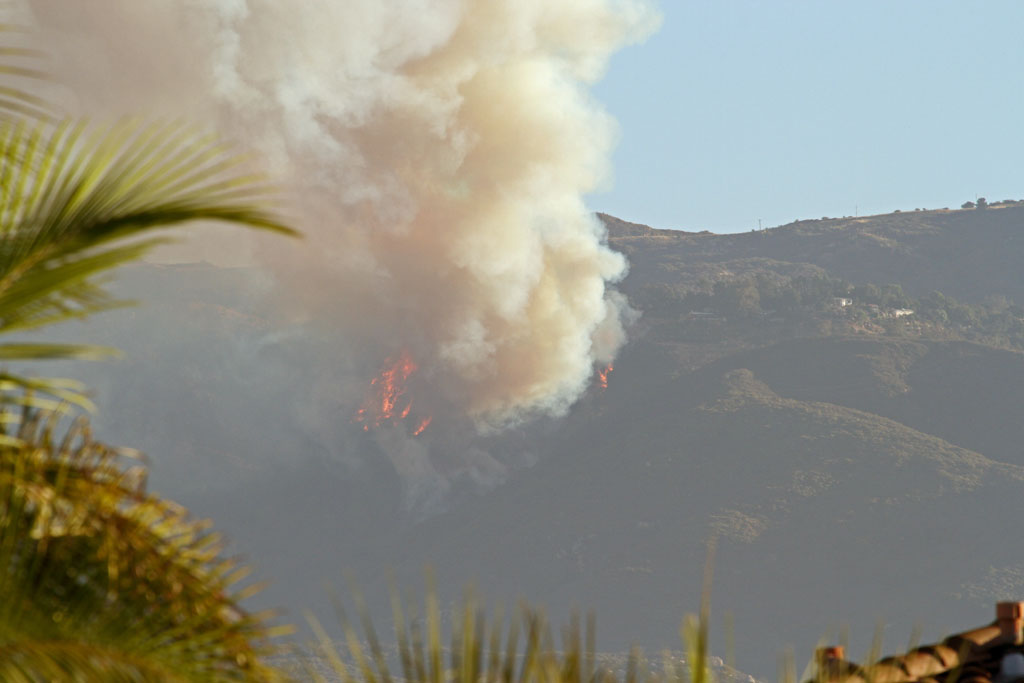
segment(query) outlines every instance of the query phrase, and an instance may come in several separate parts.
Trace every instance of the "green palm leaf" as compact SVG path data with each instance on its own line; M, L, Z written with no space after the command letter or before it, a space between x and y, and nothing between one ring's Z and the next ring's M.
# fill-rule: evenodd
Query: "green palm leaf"
M222 557L220 537L208 531L208 525L190 518L183 508L145 491L146 470L123 452L93 441L86 423L80 420L61 438L57 438L57 415L27 408L0 424L0 434L9 438L0 443L0 583L0 680L114 680L277 681L277 673L260 662L268 651L269 630L260 616L248 614L237 605L243 593L231 587L246 571L234 560Z
M27 324L44 316L68 317L111 305L94 279L97 274L142 256L162 240L150 239L125 245L124 241L168 226L204 219L220 220L292 234L267 208L268 188L255 176L241 172L241 159L209 138L195 135L177 125L122 124L105 129L90 130L83 124L64 124L54 127L44 123L32 127L16 124L0 125L0 331Z
M126 303L110 296L99 277L122 264L137 260L167 238L152 236L155 231L188 222L217 220L294 235L269 208L271 189L257 176L245 171L244 159L208 136L199 135L180 124L144 124L126 121L103 129L69 121L58 124L0 121L0 333L26 330L106 310ZM0 361L95 357L106 352L95 347L68 345L8 344L0 347Z
M209 136L199 135L181 123L147 124L127 120L111 126L92 126L83 121L61 120L49 101L32 93L35 84L50 79L40 65L41 52L18 42L31 33L20 27L0 24L0 163L0 333L29 330L125 305L108 294L101 276L120 265L137 260L168 238L152 236L161 229L189 222L213 219L295 235L270 211L267 200L273 194L260 177L245 171L244 159ZM112 350L89 346L24 344L0 345L0 362L63 358L87 359L111 355ZM6 377L35 391L32 396L48 393L81 406L92 406L82 393L46 379Z
M26 40L31 38L31 31L21 26L6 24L0 24L0 72L0 112L38 119L46 119L53 116L55 109L50 101L29 91L29 85L50 80L49 74L40 68L40 62L45 57L44 53L28 45L18 45L19 39Z
M81 420L59 441L56 428L72 404L92 409L81 384L65 379L26 377L0 370L0 681L103 680L274 681L279 675L260 661L271 635L262 618L238 607L247 592L232 588L247 570L221 554L220 540L178 506L145 491L145 469L125 461L126 452L96 443ZM293 235L268 206L273 190L246 169L245 159L220 143L179 123L144 124L133 120L102 126L59 118L51 105L23 84L47 78L35 63L40 53L16 44L16 27L0 27L0 335L22 332L126 304L107 292L105 277L118 266L139 259L167 238L160 229L210 219ZM114 349L88 345L9 341L0 344L0 364L53 359L92 359L112 356Z

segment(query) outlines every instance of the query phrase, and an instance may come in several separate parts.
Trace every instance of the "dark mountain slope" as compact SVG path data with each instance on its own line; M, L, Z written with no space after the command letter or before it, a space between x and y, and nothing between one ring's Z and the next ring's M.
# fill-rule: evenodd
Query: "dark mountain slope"
M891 619L907 636L915 619L964 618L976 605L964 598L964 586L993 567L1015 561L1015 554L998 541L1006 530L990 521L1010 518L1020 510L1016 495L1024 482L1024 467L1001 464L882 417L832 404L781 398L745 368L719 373L711 368L683 377L653 392L630 386L628 378L572 418L533 470L487 496L413 528L381 562L402 568L404 581L412 582L423 564L434 565L449 595L471 578L489 595L528 596L559 610L574 604L596 608L609 641L636 641L649 646L672 645L681 612L696 609L704 542L712 532L723 537L716 591L716 607L733 611L740 622L737 637L747 650L740 667L761 674L788 642L809 646L828 628L846 621L869 633L875 617ZM927 570L927 585L907 581L907 577Z
M803 221L758 232L718 235L701 233L655 234L633 234L608 221L611 243L628 254L633 264L631 288L665 280L666 274L685 275L694 270L705 273L742 270L742 264L761 258L763 264L788 264L787 269L815 267L855 283L898 283L916 297L934 290L974 303L993 293L1024 302L1024 279L1020 275L1020 265L1024 260L1024 206L1008 206L988 209L921 211L865 217Z
M1021 392L1024 386L1024 353L995 349L977 344L920 340L822 338L795 340L730 356L710 366L721 373L736 368L749 368L779 395L804 401L824 401L878 414L998 460L1024 466L1024 420L1019 419Z

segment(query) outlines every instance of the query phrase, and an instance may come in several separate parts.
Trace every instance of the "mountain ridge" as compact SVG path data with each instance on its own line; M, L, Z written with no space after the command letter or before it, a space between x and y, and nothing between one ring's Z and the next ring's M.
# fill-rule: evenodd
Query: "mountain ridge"
M1016 204L982 209L938 210L892 213L869 217L854 217L800 221L760 231L726 234L680 232L652 229L653 236L670 238L679 253L664 254L655 267L702 262L722 264L754 257L817 267L852 282L899 283L917 296L935 290L976 303L989 294L1003 294L1024 302L1024 280L1014 276L1024 250L1024 207ZM609 243L631 255L644 251L653 258L657 251L644 242L652 236L625 232L620 221L601 217L609 231ZM933 266L938 262L946 267L939 272Z

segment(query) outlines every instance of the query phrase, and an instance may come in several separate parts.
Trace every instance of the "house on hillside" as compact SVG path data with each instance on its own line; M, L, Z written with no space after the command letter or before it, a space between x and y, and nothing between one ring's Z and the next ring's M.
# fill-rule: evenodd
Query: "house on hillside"
M870 304L867 306L869 314L881 318L901 318L910 316L915 314L914 309L900 308L883 308L874 304Z
M714 311L706 311L708 310L701 311L691 310L688 314L688 319L693 320L698 320L717 321L724 320L724 318Z

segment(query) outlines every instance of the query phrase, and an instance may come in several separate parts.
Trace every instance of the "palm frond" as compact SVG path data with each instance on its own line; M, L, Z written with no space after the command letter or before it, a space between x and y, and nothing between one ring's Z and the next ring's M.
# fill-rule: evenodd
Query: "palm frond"
M73 405L92 409L81 384L61 379L29 378L0 371L0 679L7 681L64 680L131 680L274 681L279 675L260 660L269 649L266 616L247 614L238 604L254 588L234 589L247 570L222 554L219 537L177 505L145 492L146 469L125 459L131 454L93 441L86 422L79 420L59 440L56 436ZM107 291L102 276L166 241L154 231L188 222L215 220L295 235L270 209L271 190L260 177L246 171L245 160L209 136L198 135L181 123L147 124L127 120L108 127L55 118L54 108L27 83L47 80L38 51L16 43L17 27L0 25L0 334L23 331L124 305ZM79 344L25 343L0 343L0 362L109 357L113 349Z
M55 413L66 413L76 407L91 412L95 412L95 406L88 397L85 385L75 380L66 378L44 378L26 377L0 371L0 406L22 406ZM0 411L0 422L18 421L20 417L8 415ZM15 437L0 434L0 440L5 439L9 441Z
M116 348L92 345L43 343L11 343L9 344L0 344L0 361L19 360L41 360L68 359L72 358L93 360L114 357L121 354Z
M97 274L139 257L160 242L151 240L125 245L123 241L174 225L200 220L218 220L295 235L269 208L270 188L257 176L244 172L243 159L207 136L196 135L180 124L146 125L127 121L105 129L90 129L86 124L66 122L58 125L0 122L0 330L5 321L16 319L19 306L60 299Z
M145 491L146 470L124 452L93 441L87 423L80 419L58 440L59 415L26 408L15 419L0 423L0 433L9 439L0 445L0 679L17 680L11 672L22 672L26 680L118 680L158 679L277 681L277 673L261 661L270 651L267 628L261 616L248 614L238 604L242 592L232 588L244 569L233 559L223 557L219 537L177 505ZM90 666L112 675L89 678Z
M244 159L209 136L199 135L180 123L148 124L127 120L106 128L68 121L54 125L47 121L0 120L0 332L22 331L86 316L126 304L110 295L101 277L124 263L136 261L167 238L151 236L158 230L189 222L215 220L295 235L270 208L271 189L259 176L246 172ZM0 347L0 361L99 357L107 352L94 347L69 345L10 344ZM88 401L83 395L72 399L81 406Z
M34 683L38 681L72 681L84 683L91 681L104 681L114 683L133 683L139 681L162 681L168 683L184 683L188 680L150 662L117 650L109 650L97 645L73 641L37 642L0 645L0 680L12 683Z
M83 318L95 313L126 305L131 302L115 299L102 287L105 283L96 276L120 265L138 260L150 249L166 240L149 240L108 249L100 253L56 264L51 267L27 270L0 293L0 310L7 313L0 321L0 332L32 329L73 318Z
M52 101L31 91L40 83L52 80L50 74L42 67L46 54L28 44L32 36L32 30L26 27L10 24L0 24L0 83L0 116L5 115L25 116L36 119L52 119L56 109Z

